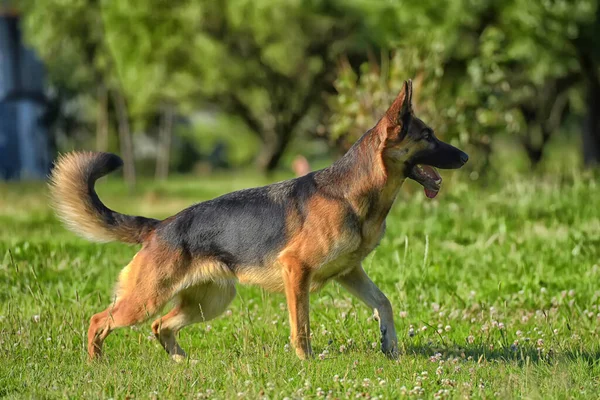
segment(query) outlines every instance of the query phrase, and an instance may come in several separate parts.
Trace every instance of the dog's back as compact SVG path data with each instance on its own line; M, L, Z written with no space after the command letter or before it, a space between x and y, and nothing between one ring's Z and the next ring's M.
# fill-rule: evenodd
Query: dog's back
M282 191L283 183L270 186L248 189L230 193L220 197L194 205L165 220L158 225L155 232L156 238L175 248L185 251L192 258L210 257L215 258L229 266L233 270L240 265L262 265L268 255L281 249L286 239L286 196L282 197L270 195L275 191Z

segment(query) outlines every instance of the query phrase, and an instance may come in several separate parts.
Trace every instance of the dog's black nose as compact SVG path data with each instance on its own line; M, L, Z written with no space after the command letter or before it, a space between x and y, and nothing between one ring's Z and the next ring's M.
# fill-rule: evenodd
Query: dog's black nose
M461 161L463 165L464 164L468 161L469 157L466 153L462 152L461 151L460 158Z

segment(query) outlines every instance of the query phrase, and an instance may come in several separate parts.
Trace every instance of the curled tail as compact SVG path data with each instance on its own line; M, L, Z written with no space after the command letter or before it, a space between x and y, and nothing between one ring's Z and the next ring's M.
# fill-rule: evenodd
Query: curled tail
M123 163L118 156L108 153L80 152L72 152L59 157L52 172L49 185L55 211L68 229L89 240L101 242L118 241L129 243L142 243L160 221L154 219L136 216L125 215L114 211L106 207L100 200L94 188L95 181L101 177L121 167Z

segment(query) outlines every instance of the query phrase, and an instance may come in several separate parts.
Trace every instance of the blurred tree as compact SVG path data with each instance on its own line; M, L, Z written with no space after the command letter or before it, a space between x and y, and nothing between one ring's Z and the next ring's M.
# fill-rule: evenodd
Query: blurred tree
M374 7L357 0L348 3L348 7L363 10L372 38L384 47L398 48L390 60L384 55L381 65L375 60L361 68L361 76L357 77L345 64L335 85L341 95L329 101L334 112L328 122L328 133L338 142L343 135L349 136L343 143L350 142L374 121L370 117L367 125L362 123L364 116L385 108L388 93L397 91L403 79L413 76L418 82L416 94L423 93L417 103L420 113L441 133L484 149L487 155L491 154L490 135L508 133L519 136L533 167L541 160L545 146L555 132L560 129L566 116L579 111L570 105L587 91L586 125L583 130L584 158L588 164L600 158L600 86L598 79L599 46L594 46L594 38L598 37L600 20L597 0L589 0L534 2L527 0L512 0L504 2L469 0L449 1L443 9L436 1L424 0L417 3L380 3ZM481 167L488 165L484 156Z
M482 89L484 104L492 113L503 110L516 109L521 122L519 132L521 140L533 167L541 160L546 145L554 134L560 130L567 115L571 113L586 114L584 110L577 111L570 106L572 98L584 98L586 76L584 59L580 56L583 51L598 68L597 55L586 39L599 23L597 0L589 0L534 2L523 0L512 0L501 5L490 5L489 14L495 16L487 21L479 40L479 51L469 65L471 82ZM598 110L588 110L587 115L596 115Z
M75 18L72 13L64 14L58 9L49 3L32 0L24 0L19 3L19 8L23 13L23 26L26 40L35 47L36 51L43 59L46 65L51 85L51 89L45 100L49 102L48 122L54 127L50 132L53 143L59 141L61 133L64 137L73 136L85 126L87 121L80 114L85 107L73 107L74 103L87 104L83 100L94 88L93 80L94 73L89 63L93 60L93 56L95 52L93 45L86 45L81 36L91 36L91 29L88 25L84 27L78 24L86 19L80 18L84 10L74 10ZM70 29L74 29L82 33L73 38L65 37ZM57 24L58 20L64 18L65 25ZM69 24L73 25L69 29L65 27Z
M181 2L177 8L172 8L169 2L150 0L136 0L128 2L102 2L102 18L106 35L106 43L123 91L129 101L130 115L136 126L149 130L156 120L155 115L159 114L157 129L157 155L155 173L156 179L166 179L169 171L171 145L174 126L173 122L177 107L189 100L190 91L198 85L190 82L188 59L191 50L190 40L194 33L187 24L190 13L194 13L194 2ZM188 101L188 112L191 105Z
M600 165L600 46L598 46L598 38L600 38L600 4L595 0L580 8L576 27L578 34L574 37L568 37L576 50L576 55L579 62L586 91L586 115L583 127L583 150L584 162L589 166ZM569 15L569 11L563 10L563 19Z
M337 56L352 44L354 20L340 16L331 3L326 1L237 0L219 3L209 1L205 3L210 5L204 14L203 35L219 47L221 52L220 59L213 59L223 75L219 78L221 87L206 89L231 112L241 117L250 128L258 134L263 145L257 160L259 166L267 171L275 168L303 118L312 112L319 114L324 110L323 91L331 87L334 76Z
M458 0L447 3L447 8L440 7L437 1L424 0L417 3L378 3L375 7L359 1L348 2L348 7L361 10L366 19L366 33L383 48L395 48L390 56L384 51L380 61L371 56L370 62L361 65L357 75L350 63L343 63L335 85L339 95L330 97L329 102L332 112L324 131L344 149L375 123L400 89L405 78L413 78L415 109L419 116L429 123L440 136L458 142L462 146L469 144L485 149L481 169L487 164L490 152L489 135L494 129L494 120L485 125L477 121L476 117L482 96L469 85L467 65L476 50L480 20L485 17L485 5L478 1ZM513 123L510 129L516 129Z
M400 2L366 2L362 0L230 0L222 3L210 0L137 0L123 1L93 0L23 0L28 37L48 64L53 81L86 97L86 104L94 104L97 121L97 148L106 149L110 123L116 121L123 155L126 162L125 175L131 182L135 178L130 128L157 132L158 152L155 175L163 179L168 172L174 116L191 114L210 103L241 119L255 134L262 144L256 163L264 170L275 169L293 135L303 130L303 121L320 121L331 109L333 113L327 120L325 133L343 149L372 124L407 77L415 79L417 108L439 134L460 143L484 149L481 166L484 170L491 151L491 135L509 133L520 140L533 165L539 162L551 137L563 127L566 116L585 117L583 136L585 161L592 164L600 158L600 108L599 49L594 43L600 32L598 0L549 1L509 0L451 0L441 7L438 1ZM394 49L377 60L364 49ZM331 91L336 72L338 96L326 100L322 93ZM338 60L346 56L340 69Z
M382 112L393 100L402 87L404 80L409 77L413 79L414 91L414 107L419 116L436 128L436 132L444 137L451 125L447 123L447 119L455 116L456 112L453 108L450 113L438 107L444 103L436 93L445 93L440 90L441 76L437 75L442 69L441 58L438 53L420 54L417 49L397 49L391 57L384 52L381 61L375 60L362 64L359 73L355 72L349 62L342 62L335 84L338 94L330 97L329 105L332 111L328 121L329 125L328 135L345 151L382 116Z
M169 170L171 145L172 141L173 131L174 111L172 106L165 106L161 114L161 118L159 128L159 142L157 160L155 174L155 178L159 180L166 180L168 176Z
M100 0L72 0L56 1L25 0L19 5L23 8L27 40L34 46L47 65L52 82L57 86L78 94L81 97L96 98L97 142L98 150L105 151L108 144L109 120L109 94L116 112L121 151L124 162L124 177L130 186L135 186L135 170L127 105L122 93L120 81L115 73L111 56L107 50L105 34L102 19Z
M262 150L256 159L260 169L271 170L276 167L293 135L305 116L323 109L322 91L330 87L334 77L336 56L350 44L352 23L346 18L338 18L328 1L248 0L232 0L225 2L216 2L211 0L179 1L176 8L164 0L137 0L126 2L106 2L104 8L108 42L134 113L142 112L157 102L176 103L189 110L200 101L214 102L228 112L241 118L262 142Z

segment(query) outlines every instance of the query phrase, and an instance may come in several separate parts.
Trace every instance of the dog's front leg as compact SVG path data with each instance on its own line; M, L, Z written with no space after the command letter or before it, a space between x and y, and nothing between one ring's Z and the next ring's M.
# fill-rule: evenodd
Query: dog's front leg
M375 315L379 321L381 335L382 351L388 356L392 358L397 358L398 354L398 344L396 332L394 324L392 307L388 299L367 275L361 266L358 266L348 273L335 279L344 287L368 306L374 310Z
M291 331L291 340L294 347L299 358L304 360L312 357L312 350L310 342L309 303L310 279L310 269L293 257L286 257L281 260L283 271L283 277L288 308Z

